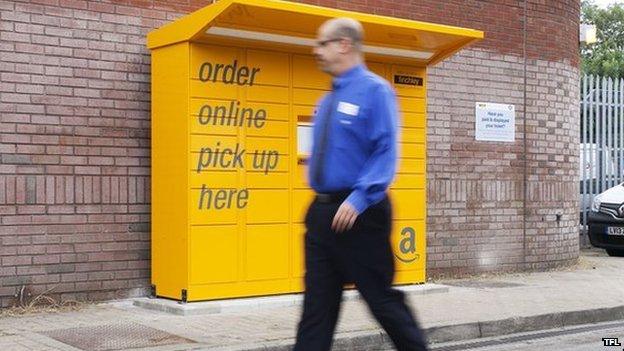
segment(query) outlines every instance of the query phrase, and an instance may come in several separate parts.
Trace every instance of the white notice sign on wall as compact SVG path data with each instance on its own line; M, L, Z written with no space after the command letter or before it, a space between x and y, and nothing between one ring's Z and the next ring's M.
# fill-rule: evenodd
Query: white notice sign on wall
M475 107L475 114L476 118L475 125L475 139L482 141L515 142L515 109L514 105L492 103L476 102Z

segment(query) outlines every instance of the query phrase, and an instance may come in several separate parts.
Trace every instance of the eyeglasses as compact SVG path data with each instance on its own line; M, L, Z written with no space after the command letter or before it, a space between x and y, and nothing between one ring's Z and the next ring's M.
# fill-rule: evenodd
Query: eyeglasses
M331 39L321 40L316 42L316 46L319 47L324 47L328 44L332 42L336 42L341 41L346 38L333 38Z

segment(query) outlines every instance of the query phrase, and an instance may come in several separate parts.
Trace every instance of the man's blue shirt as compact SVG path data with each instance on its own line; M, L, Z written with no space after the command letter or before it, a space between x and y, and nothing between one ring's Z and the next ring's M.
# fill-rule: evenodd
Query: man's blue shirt
M371 72L363 65L359 65L333 79L333 93L327 95L322 98L314 118L313 143L313 153L321 137L321 127L326 121L322 119L329 116L330 122L327 143L325 149L324 160L318 160L312 155L309 166L310 185L316 192L323 193L351 190L347 200L360 214L370 206L382 200L386 190L394 178L397 159L397 147L396 142L398 116L395 94L388 82ZM318 182L312 176L319 161L324 163L322 177ZM334 109L330 114L326 113L332 104Z

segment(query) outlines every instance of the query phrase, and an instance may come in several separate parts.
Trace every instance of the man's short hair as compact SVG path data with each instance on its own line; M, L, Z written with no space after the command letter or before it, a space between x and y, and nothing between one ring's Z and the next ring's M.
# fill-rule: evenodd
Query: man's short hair
M332 31L332 36L337 37L344 37L350 39L357 50L360 51L362 50L362 44L364 33L363 28L360 22L354 19L346 17L339 17L341 18L336 18L329 21Z

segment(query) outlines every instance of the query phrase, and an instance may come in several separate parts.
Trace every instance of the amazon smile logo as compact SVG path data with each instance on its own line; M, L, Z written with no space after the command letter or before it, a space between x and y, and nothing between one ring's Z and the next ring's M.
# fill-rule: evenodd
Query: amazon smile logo
M406 263L410 263L415 261L419 259L420 255L416 253L416 234L415 230L411 227L404 227L401 232L401 239L398 246L398 253L395 253L395 257L402 262Z

